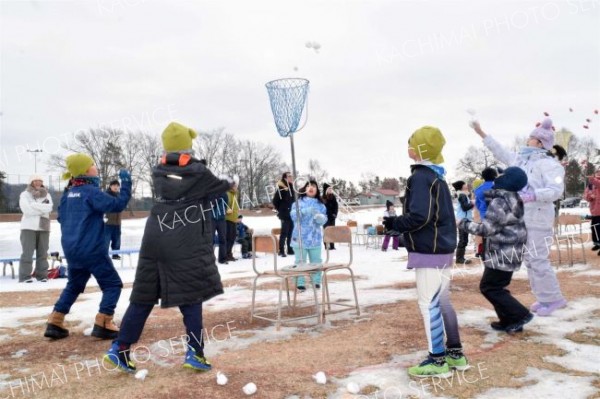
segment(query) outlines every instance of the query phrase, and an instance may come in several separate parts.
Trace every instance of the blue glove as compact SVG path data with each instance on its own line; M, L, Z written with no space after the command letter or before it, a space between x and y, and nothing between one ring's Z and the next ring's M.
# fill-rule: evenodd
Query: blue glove
M325 215L321 214L317 214L315 215L314 215L313 219L315 222L317 224L321 226L325 224L327 222L327 218Z
M119 177L121 181L121 183L131 183L131 175L127 170L123 169L119 171Z

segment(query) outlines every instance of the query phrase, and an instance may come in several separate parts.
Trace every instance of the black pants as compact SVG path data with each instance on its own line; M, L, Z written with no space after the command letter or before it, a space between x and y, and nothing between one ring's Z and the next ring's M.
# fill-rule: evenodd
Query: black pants
M467 244L468 246L469 233L465 231L459 230L458 233L458 243L456 253L456 260L458 261L462 261L465 259L465 255Z
M591 221L592 239L593 243L598 244L600 244L600 216L592 216Z
M138 342L143 330L145 324L154 306L153 304L144 304L130 303L124 315L121 323L119 335L117 341L119 345L123 345L128 348L132 344ZM203 356L203 349L204 347L202 333L202 303L189 305L180 305L179 308L183 316L183 320L186 330L186 337L182 337L193 347L198 355ZM172 350L185 351L188 349L176 347ZM167 340L175 337L162 337ZM173 341L182 341L173 339Z
M217 234L218 238L218 243L219 247L218 252L218 261L222 263L226 261L227 257L227 236L226 238L227 230L226 220L213 220L214 230Z
M279 253L285 253L286 246L288 251L289 253L291 249L291 241L293 229L293 221L290 219L281 219L281 232L279 240Z
M227 246L227 255L231 255L232 257L232 253L233 247L236 241L237 229L237 224L233 222L227 221L226 220L226 224Z
M237 240L238 243L241 244L241 249L242 255L245 255L252 251L252 235L247 233L245 237Z
M493 305L501 324L506 326L520 321L529 314L529 310L524 306L515 298L511 294L507 288L511 281L513 273L485 267L482 278L480 282L480 291L489 302Z
M335 219L328 219L327 223L324 226L323 224L323 229L330 226L335 226ZM334 243L330 243L330 249L334 249ZM326 244L324 244L325 246L326 249Z

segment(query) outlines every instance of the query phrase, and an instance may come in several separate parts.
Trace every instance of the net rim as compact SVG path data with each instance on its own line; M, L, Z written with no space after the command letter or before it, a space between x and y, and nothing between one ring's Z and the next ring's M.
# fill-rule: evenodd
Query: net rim
M309 84L311 82L305 78L279 78L281 79L276 79L268 82L264 85L269 89L288 88L298 88ZM285 87L281 84L284 82L291 84Z

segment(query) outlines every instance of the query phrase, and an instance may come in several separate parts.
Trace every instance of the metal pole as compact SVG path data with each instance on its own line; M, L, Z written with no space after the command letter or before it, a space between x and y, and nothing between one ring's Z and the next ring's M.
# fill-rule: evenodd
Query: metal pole
M296 215L298 223L298 239L300 256L298 264L303 264L304 262L303 252L302 235L300 214L299 205L296 194L295 186L292 182L292 193L293 199L296 204ZM295 155L294 142L293 138L294 134L292 133L288 136L290 137L292 160L292 167L293 171L294 181L295 182L297 178Z
M32 153L33 153L34 157L34 173L38 174L37 173L37 154L43 152L43 150L42 149L38 149L32 150L27 149L26 151Z

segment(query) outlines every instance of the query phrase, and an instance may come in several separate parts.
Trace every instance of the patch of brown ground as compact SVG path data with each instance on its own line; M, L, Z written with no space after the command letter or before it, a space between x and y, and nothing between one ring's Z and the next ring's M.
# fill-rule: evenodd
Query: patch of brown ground
M58 299L63 289L49 289L44 291L4 292L0 293L0 308L6 307L25 306L52 306ZM84 294L92 293L100 291L99 287L94 286L86 287ZM132 288L132 283L126 283L123 288Z
M341 378L360 368L380 367L395 355L412 353L424 350L425 341L421 318L416 303L408 301L362 309L366 317L337 322L333 328L301 327L292 338L276 342L259 342L245 349L223 352L212 359L215 369L228 375L230 383L222 388L214 383L215 373L197 374L176 367L164 368L149 362L137 366L149 369L150 375L143 383L128 375L112 374L101 368L82 368L81 360L98 358L109 346L109 342L96 340L76 333L67 339L50 343L44 340L15 334L11 340L0 342L0 374L10 374L15 378L43 372L50 378L52 371L57 371L57 364L66 365L68 382L41 389L35 396L41 398L119 397L140 398L242 398L241 387L252 380L259 386L256 398L280 398L295 394L323 399L337 388L334 384L318 385L310 378L317 371L324 371L328 376ZM576 375L590 375L563 369L560 365L544 362L544 356L559 356L563 353L556 346L537 343L530 339L535 336L534 320L531 328L516 336L505 335L491 349L481 350L485 333L472 328L461 328L461 336L473 369L465 372L463 380L458 373L451 385L446 381L427 381L433 395L469 398L495 387L519 387L523 384L513 378L525 376L527 366ZM247 331L272 325L259 319L249 324L249 306L214 313L208 306L204 313L204 323L209 333L215 326L219 326L213 333L217 339L242 337L260 333ZM156 308L140 341L142 345L183 334L183 327L178 310ZM457 310L491 306L478 292L479 275L461 274L454 277L452 299ZM559 273L559 279L565 296L571 300L581 297L600 296L600 276L576 276L571 273ZM527 280L515 280L509 289L527 306L534 301ZM42 325L26 327L40 337L44 330ZM568 336L576 342L587 336L583 331ZM20 358L10 357L21 348L29 350ZM365 387L364 393L376 391L376 386ZM14 371L25 366L32 368L29 372ZM14 397L34 397L30 391ZM175 365L181 362L180 355L172 358ZM587 331L597 337L598 330ZM412 364L401 364L402 370ZM594 383L600 388L600 379ZM401 285L397 289L409 288Z

